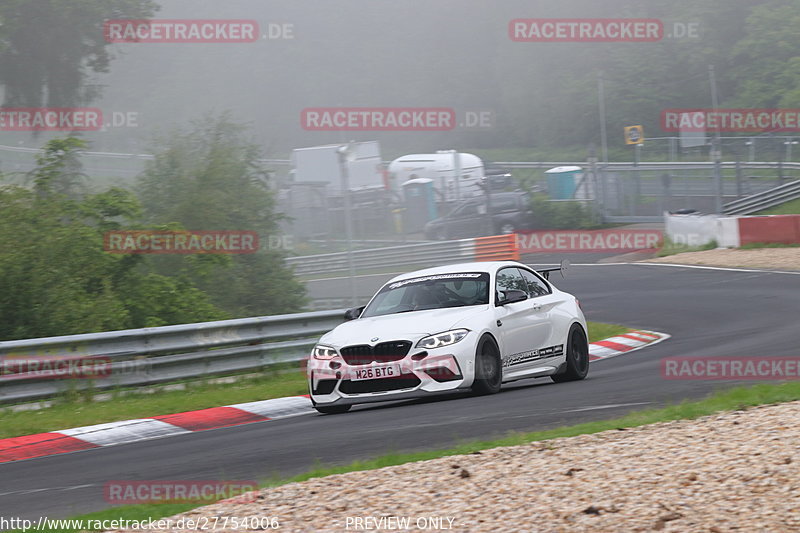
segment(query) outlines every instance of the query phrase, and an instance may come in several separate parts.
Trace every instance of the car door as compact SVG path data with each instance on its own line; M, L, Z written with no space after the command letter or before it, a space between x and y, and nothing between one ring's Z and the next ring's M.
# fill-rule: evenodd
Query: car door
M564 340L556 337L555 317L554 309L565 300L561 293L554 294L549 284L534 272L524 268L519 268L520 273L525 280L528 288L528 294L532 304L532 311L537 317L537 326L539 330L535 336L542 343L539 347L540 353L539 363L546 363L548 359L556 360L562 357L565 349Z
M546 313L540 312L539 296L514 303L502 304L503 292L509 290L520 290L530 294L527 282L517 267L506 267L499 270L495 278L495 302L502 305L495 305L495 315L500 336L504 374L506 378L525 373L540 365L539 349L545 346L552 334Z

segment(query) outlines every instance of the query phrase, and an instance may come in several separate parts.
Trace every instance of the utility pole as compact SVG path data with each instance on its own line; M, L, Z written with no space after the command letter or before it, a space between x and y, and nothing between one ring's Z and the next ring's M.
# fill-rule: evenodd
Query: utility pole
M606 167L608 164L608 148L607 141L606 120L605 97L603 73L600 71L597 76L598 84L598 104L600 120L601 149L602 161Z
M715 203L715 209L716 213L721 215L723 212L723 194L721 164L721 143L719 126L716 127L712 143L711 155L714 165ZM709 77L711 89L711 95L713 112L717 115L718 107L718 99L714 66L709 64Z
M343 213L345 225L348 274L350 298L353 308L357 305L357 295L355 281L355 272L352 245L353 236L352 211L349 181L349 162L353 154L354 147L349 143L339 147L337 150L339 157L341 172L341 184L343 199Z

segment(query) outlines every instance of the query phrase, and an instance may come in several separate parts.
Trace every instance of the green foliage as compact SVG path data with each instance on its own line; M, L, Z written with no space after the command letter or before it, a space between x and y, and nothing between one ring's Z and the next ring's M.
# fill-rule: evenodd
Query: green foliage
M748 107L780 107L791 108L800 106L800 0L771 0L752 8L751 14L746 18L745 35L732 50L732 55L737 64L732 70L737 86L736 103Z
M270 237L278 234L280 216L276 213L274 195L267 185L267 173L258 162L259 149L244 138L244 129L224 115L218 117L206 116L188 132L175 132L160 143L154 160L140 179L138 190L144 206L146 221L151 225L177 224L191 230L233 230L254 231L259 234L262 248L258 253L235 256L179 256L154 258L153 264L157 272L164 274L179 272L209 296L214 304L236 316L298 312L304 305L304 288L284 265L284 252L264 248Z
M531 208L533 212L533 228L538 229L590 229L596 227L590 210L578 201L550 201L546 195L534 193L531 197Z
M108 19L123 18L141 19L151 17L158 8L154 0L5 0L0 6L0 82L5 88L5 107L65 107L85 105L98 95L98 87L85 83L92 72L106 72L111 59L103 33L103 22Z
M203 293L181 281L143 271L142 256L122 256L106 253L103 249L103 235L105 231L127 227L141 211L138 200L128 191L114 189L82 197L73 187L72 176L80 174L74 152L84 145L76 138L50 140L39 160L39 165L31 174L34 182L32 190L17 186L0 187L0 339L11 339L82 333L225 318L226 314L213 306Z
M761 215L767 215L790 214L800 214L800 199L795 199L772 208L762 211L757 214Z

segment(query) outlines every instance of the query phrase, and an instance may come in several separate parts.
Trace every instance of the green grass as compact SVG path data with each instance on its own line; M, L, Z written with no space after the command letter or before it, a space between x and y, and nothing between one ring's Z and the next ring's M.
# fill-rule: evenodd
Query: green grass
M741 245L739 249L749 249L772 248L789 248L800 247L800 243L789 243L791 244L783 243L748 243L748 244Z
M118 393L108 401L90 401L90 394L76 394L64 395L56 399L56 404L45 409L12 412L8 409L0 409L0 438L6 438L116 421L148 417L267 399L308 394L305 374L300 371L291 371L281 374L272 373L256 377L247 377L233 383L187 383L184 390L143 393L133 390L123 395ZM630 331L623 326L589 322L589 338L591 342Z
M787 202L775 207L762 211L757 214L761 215L768 215L791 214L800 214L800 199L797 199Z
M780 384L765 384L721 390L702 400L690 402L686 401L662 408L636 411L619 418L593 422L528 433L511 433L501 439L464 442L451 448L412 453L389 453L373 458L333 467L321 466L294 477L264 481L261 486L273 486L354 471L372 470L384 467L448 456L468 454L503 446L525 445L530 443L624 428L629 428L661 422L683 419L691 419L724 411L743 409L754 406L800 400L800 381ZM74 519L94 520L123 518L143 520L164 517L189 510L199 506L191 504L171 505L143 505L119 507L79 516ZM50 531L77 531L74 529L54 529Z
M710 250L717 248L718 246L717 242L713 240L707 244L699 246L691 246L675 243L665 237L664 241L662 246L656 254L657 257L663 257L686 252Z
M589 343L594 342L618 335L632 331L632 329L619 325L594 322L587 322Z

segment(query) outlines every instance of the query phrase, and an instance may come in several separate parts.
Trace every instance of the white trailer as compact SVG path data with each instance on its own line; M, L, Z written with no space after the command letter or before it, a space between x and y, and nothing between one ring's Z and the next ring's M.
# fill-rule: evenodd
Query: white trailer
M392 190L399 193L402 186L407 181L421 178L432 180L440 201L455 201L482 195L483 191L479 185L485 174L482 160L473 154L450 151L442 151L435 153L406 155L392 161L389 166L389 182ZM460 179L455 178L460 173Z
M295 182L324 182L329 184L333 190L338 191L342 190L342 168L339 150L344 144L333 144L304 148L293 149L291 158L294 177ZM349 143L351 154L346 159L350 190L385 187L384 178L384 171L380 155L380 146L378 141L366 141Z

